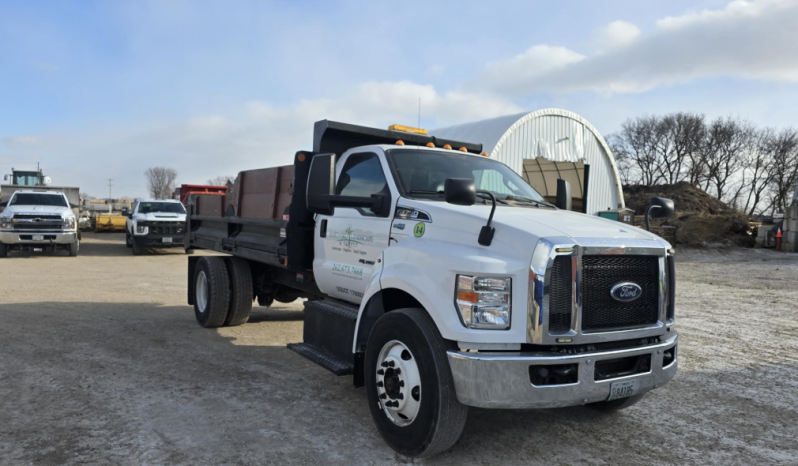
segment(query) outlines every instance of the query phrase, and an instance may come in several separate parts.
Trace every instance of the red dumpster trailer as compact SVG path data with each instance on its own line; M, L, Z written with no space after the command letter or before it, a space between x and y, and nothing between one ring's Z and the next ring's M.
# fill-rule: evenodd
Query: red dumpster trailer
M174 198L179 200L183 205L187 207L189 202L189 197L193 195L203 194L204 195L215 195L224 196L228 191L228 186L222 186L200 185L183 184L181 186L175 189Z

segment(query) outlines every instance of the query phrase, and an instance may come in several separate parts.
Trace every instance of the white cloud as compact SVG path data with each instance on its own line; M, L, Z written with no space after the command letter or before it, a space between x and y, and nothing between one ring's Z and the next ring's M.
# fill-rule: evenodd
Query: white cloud
M602 51L630 45L636 41L641 34L641 30L636 25L624 21L618 20L610 23L605 27L600 30L598 37L598 42Z
M510 95L521 95L540 92L562 92L595 91L603 94L644 92L660 86L682 83L706 77L730 77L774 81L798 82L798 2L785 0L760 0L753 2L734 1L721 10L707 10L661 19L652 35L637 38L630 27L612 24L603 31L615 30L615 37L626 41L625 45L586 57L568 49L556 48L557 53L547 58L549 66L537 66L535 60L524 59L531 51L556 49L549 46L534 46L524 54L488 66L483 74L472 84L473 88L486 89Z
M107 193L107 178L114 178L114 195L145 196L144 172L149 166L169 166L178 170L178 183L201 183L218 175L234 175L241 170L289 164L295 151L312 149L313 122L324 118L383 128L393 123L415 125L418 117L418 99L421 98L422 125L427 128L518 112L522 109L503 98L485 94L462 92L439 92L433 86L407 81L362 83L340 97L303 100L284 106L262 101L251 101L226 114L199 115L183 121L99 129L94 129L91 134L58 135L58 143L40 147L15 146L13 152L0 150L0 160L7 155L15 159L35 157L46 173L65 185L79 185L85 191L99 197ZM71 154L80 154L80 168L69 163ZM10 137L17 143L31 137Z
M5 144L10 145L41 145L44 141L42 137L34 135L19 135L17 136L12 136L4 137L2 140Z

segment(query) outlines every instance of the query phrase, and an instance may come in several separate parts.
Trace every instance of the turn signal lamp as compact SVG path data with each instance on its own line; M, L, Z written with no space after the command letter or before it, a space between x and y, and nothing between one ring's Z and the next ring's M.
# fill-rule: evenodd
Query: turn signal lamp
M463 325L469 328L504 330L509 329L511 312L511 277L479 277L463 275L457 275L456 280L457 287L455 303Z
M427 131L426 129L407 126L403 125L395 124L388 127L388 130L394 131L398 131L411 133L423 135L427 135Z

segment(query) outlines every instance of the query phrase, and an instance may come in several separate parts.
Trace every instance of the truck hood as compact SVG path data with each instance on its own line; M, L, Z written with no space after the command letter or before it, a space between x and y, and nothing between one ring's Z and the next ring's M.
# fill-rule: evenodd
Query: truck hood
M47 206L25 205L15 205L6 207L2 214L3 217L10 217L15 214L28 214L32 215L39 214L59 214L66 218L74 217L74 213L69 207Z
M140 221L166 221L185 222L186 216L185 214L167 213L149 213L147 214L136 214L136 219Z

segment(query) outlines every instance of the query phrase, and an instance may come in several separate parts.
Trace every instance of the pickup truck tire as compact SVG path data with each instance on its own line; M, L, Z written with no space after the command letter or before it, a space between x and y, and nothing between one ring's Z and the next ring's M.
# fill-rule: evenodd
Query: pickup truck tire
M227 326L236 326L244 324L248 321L252 309L253 297L253 284L251 270L248 261L235 257L225 258L225 261L230 279L230 305L224 325Z
M132 241L132 255L137 256L142 255L143 251L143 247L139 245L134 241Z
M127 248L131 248L132 246L132 239L129 233L129 232L126 231L126 246Z
M79 250L80 242L79 240L74 241L76 242L70 244L69 247L69 256L72 257L77 257L78 255Z
M8 249L5 243L0 243L0 258L6 258L8 255Z
M230 303L230 282L228 272L224 259L220 257L203 257L198 261L194 277L194 309L196 319L201 326L207 328L219 327L224 325L227 316Z
M379 432L388 445L396 451L410 457L428 457L444 451L454 445L461 436L466 420L468 407L458 401L446 352L447 346L429 315L422 309L410 308L388 312L378 319L370 333L365 354L364 377L368 401L372 416ZM416 409L408 410L412 405L414 399ZM401 366L405 370L397 371Z
M640 394L635 396L609 401L604 401L586 404L586 406L597 411L608 412L612 412L622 410L635 404L643 398L645 394Z
M185 253L188 255L190 255L194 254L195 250L193 249L185 249Z

